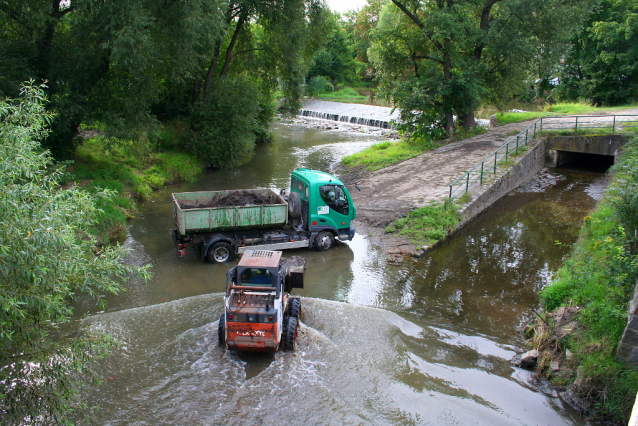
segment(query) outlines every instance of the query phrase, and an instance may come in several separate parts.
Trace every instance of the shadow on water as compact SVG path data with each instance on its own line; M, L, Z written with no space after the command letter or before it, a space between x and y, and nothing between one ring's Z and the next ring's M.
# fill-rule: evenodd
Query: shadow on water
M245 364L246 378L248 381L262 373L271 366L275 359L275 354L273 353L240 352L236 352L236 356Z

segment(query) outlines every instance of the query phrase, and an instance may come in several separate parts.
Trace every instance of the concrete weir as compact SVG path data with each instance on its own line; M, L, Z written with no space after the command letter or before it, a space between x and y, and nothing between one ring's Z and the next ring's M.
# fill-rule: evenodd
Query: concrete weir
M392 112L392 108L379 106L356 104L351 104L311 99L304 101L302 108L299 110L298 115L304 117L340 122L355 125L360 125L388 129L392 128L392 121L399 121L399 111Z

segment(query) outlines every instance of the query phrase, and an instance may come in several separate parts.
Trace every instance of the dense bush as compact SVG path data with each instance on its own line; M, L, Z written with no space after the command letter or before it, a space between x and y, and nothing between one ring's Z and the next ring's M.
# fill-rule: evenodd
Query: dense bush
M328 78L321 76L316 76L311 78L310 82L306 85L306 96L316 96L320 94L326 93L330 93L334 91L334 86L330 82Z
M121 262L121 249L114 247L98 247L90 231L99 221L98 201L110 199L113 192L105 190L90 193L76 185L60 187L63 169L53 162L49 152L42 150L40 142L46 135L51 116L44 109L45 100L41 88L29 86L23 89L21 102L0 101L0 214L3 219L0 223L0 422L4 425L65 424L69 412L77 407L73 399L77 391L73 373L90 374L91 361L110 345L110 341L96 333L66 334L59 327L73 316L72 300L80 294L92 296L98 304L104 305L103 295L117 293L122 289L122 282L136 269Z
M262 98L256 84L246 79L224 80L207 101L198 103L193 109L191 116L191 125L192 135L186 146L188 150L213 167L222 168L231 166L243 157L251 153L253 149L258 136L264 139L269 120L272 116L272 108L267 98L259 102L254 101Z

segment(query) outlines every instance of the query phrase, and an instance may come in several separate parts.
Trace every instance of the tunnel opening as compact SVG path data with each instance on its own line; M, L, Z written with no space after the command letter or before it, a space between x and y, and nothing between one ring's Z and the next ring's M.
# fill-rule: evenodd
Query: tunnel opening
M615 156L586 153L562 151L558 151L558 155L557 168L595 173L605 173L614 164Z

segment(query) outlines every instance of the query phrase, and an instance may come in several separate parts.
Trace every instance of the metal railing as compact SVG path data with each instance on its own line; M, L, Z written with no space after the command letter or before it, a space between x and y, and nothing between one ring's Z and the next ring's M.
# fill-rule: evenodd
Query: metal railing
M638 115L599 115L597 116L556 116L542 117L521 132L514 136L460 177L450 184L449 198L453 200L469 190L471 186L478 183L482 186L485 175L491 173L496 174L499 163L508 161L511 156L517 155L521 149L526 149L530 142L541 132L549 132L561 130L572 131L576 133L583 129L590 129L594 128L604 130L606 134L612 134L632 128L638 128Z

